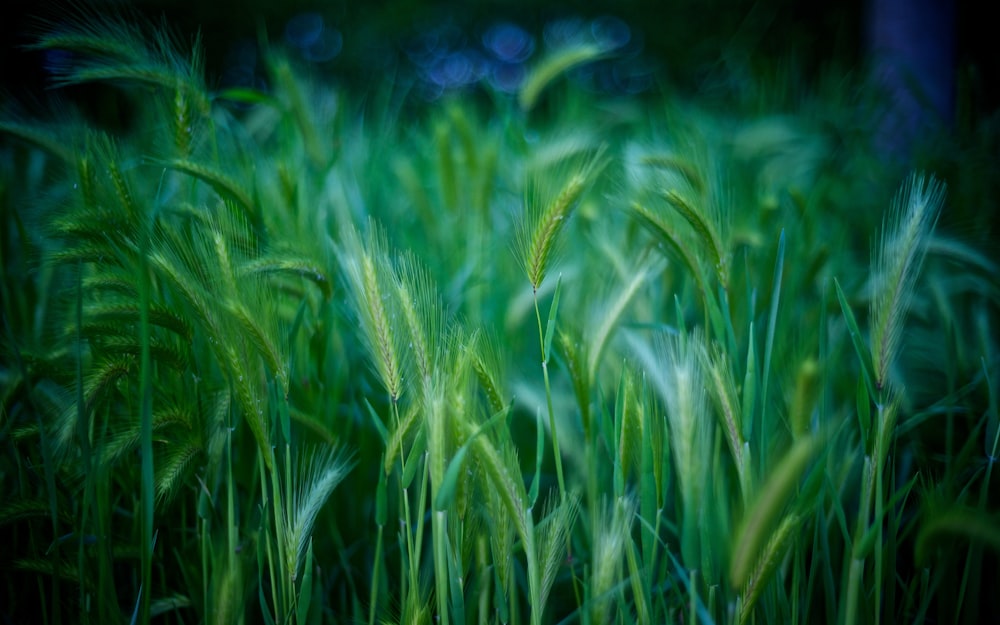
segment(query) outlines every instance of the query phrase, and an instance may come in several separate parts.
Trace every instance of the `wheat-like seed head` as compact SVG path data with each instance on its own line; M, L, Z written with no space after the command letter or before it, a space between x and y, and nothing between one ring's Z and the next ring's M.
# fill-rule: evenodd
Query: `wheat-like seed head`
M340 253L340 262L346 273L352 302L362 330L361 336L367 346L370 358L381 382L394 402L398 401L403 392L401 332L396 321L398 307L390 264L385 254L386 244L384 234L371 223L367 244L362 246L358 232L350 227L345 233L345 240Z
M728 280L727 255L719 229L709 211L705 208L696 208L687 197L672 188L663 194L671 207L689 224L711 259L713 268L722 284L726 285Z
M573 493L565 500L555 505L557 498L549 495L541 523L536 528L536 546L541 569L540 590L540 604L536 609L543 610L560 567L565 558L566 550L571 531L579 511L579 497Z
M573 207L583 190L584 180L579 174L571 178L558 196L541 215L533 231L530 245L527 251L526 268L529 280L534 290L538 289L542 281L557 234L561 230Z
M436 287L428 272L412 254L405 254L400 258L393 282L409 340L408 347L418 375L420 387L423 392L427 392L431 383L431 378L438 363L443 317Z
M613 602L612 592L622 577L623 563L627 543L631 541L631 528L635 513L635 501L626 496L603 506L598 517L594 530L592 561L591 596L593 603L591 607L591 620L595 623L608 623Z
M755 568L763 555L767 555L767 545L780 531L788 516L783 514L796 487L824 441L821 436L807 436L797 440L779 463L772 469L768 478L759 490L755 500L746 511L733 543L733 551L730 568L730 580L735 588L741 588L751 580Z
M752 571L742 588L743 600L740 605L739 618L740 625L745 624L754 614L753 608L770 579L774 574L784 558L787 551L794 544L802 519L798 514L793 513L784 517L762 550Z
M490 533L490 549L500 592L508 593L513 591L513 560L510 556L514 549L516 534L513 519L508 513L502 495L497 489L487 487L483 489L487 494L486 508L489 515Z
M466 342L465 349L473 372L486 397L490 412L496 413L504 409L503 391L504 387L500 357L500 350L496 340L489 335L485 336L477 330L472 335Z
M295 580L302 566L315 520L320 510L332 492L352 468L354 463L350 456L337 447L329 447L322 449L312 449L303 451L296 462L295 470L297 486L290 506L291 516L285 519L286 530L283 534L286 541L285 552L287 559L285 573Z
M195 41L189 56L182 53L179 38L164 27L153 28L133 14L125 16L111 12L101 12L78 5L71 9L73 19L63 20L57 23L41 21L42 34L38 41L29 47L36 50L58 50L71 52L67 59L54 62L50 68L58 85L69 85L98 81L132 82L154 87L170 92L176 89L183 89L192 109L203 117L209 115L211 108L211 98L204 83L204 65L200 47L200 39Z
M711 461L710 438L710 421L702 367L704 346L701 334L697 332L689 336L673 337L662 344L661 360L663 367L656 379L657 388L665 404L670 432L670 443L681 491L682 499L686 509L698 509L701 501L701 489L704 482L705 466Z
M742 471L744 446L745 441L743 437L741 406L739 401L734 378L729 359L722 349L717 345L713 348L703 352L703 366L711 381L710 393L718 409L718 416L731 454L738 471Z
M897 194L885 219L879 244L873 253L873 298L871 304L871 347L876 385L882 389L887 382L888 373L898 353L902 332L903 320L913 295L916 281L926 254L926 242L938 219L945 197L945 185L934 178L926 179L921 175L911 175Z
M570 151L569 162L560 163L562 167L571 167L574 171L566 176L558 192L549 198L545 195L553 190L545 186L547 181L535 181L535 192L529 194L527 215L518 231L517 247L520 254L519 259L523 266L533 290L537 292L542 282L557 243L558 236L583 193L603 166L603 148L598 148L583 164L573 164L579 159ZM544 170L537 175L552 174L552 171Z
M485 490L495 492L505 514L521 540L525 542L528 531L526 516L530 512L525 508L526 494L515 452L512 448L504 454L488 436L478 436L472 442L472 452L477 464L483 469L483 486ZM473 424L467 422L464 426L468 437L474 432Z

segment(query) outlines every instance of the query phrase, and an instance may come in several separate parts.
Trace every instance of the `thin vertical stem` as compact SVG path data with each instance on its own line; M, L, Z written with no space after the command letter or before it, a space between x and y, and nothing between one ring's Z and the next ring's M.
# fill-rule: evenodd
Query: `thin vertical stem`
M140 408L141 490L141 577L139 622L148 622L150 618L151 577L152 573L154 473L152 438L152 377L150 343L150 280L148 268L149 237L149 217L143 219L139 265L140 331Z
M534 304L539 335L541 354L541 359L550 429L560 497L562 502L566 501L567 494L565 486L561 456L552 398L548 367L549 354L547 353L545 335L542 329L542 325L538 303L537 290L533 293Z

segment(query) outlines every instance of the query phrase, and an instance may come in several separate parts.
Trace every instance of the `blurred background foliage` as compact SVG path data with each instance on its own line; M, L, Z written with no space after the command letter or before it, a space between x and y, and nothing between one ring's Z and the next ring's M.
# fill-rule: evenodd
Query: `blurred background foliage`
M474 2L430 2L395 0L355 3L340 0L244 1L136 0L129 2L81 2L8 0L0 10L0 101L15 93L26 109L45 100L50 81L45 54L26 49L47 21L58 23L82 8L121 11L168 24L183 43L200 37L210 88L250 87L267 89L260 44L283 45L322 80L361 95L391 86L410 106L436 100L453 92L474 93L486 98L515 91L531 63L566 39L585 37L614 49L610 58L575 69L571 77L584 89L611 97L628 96L633 103L665 93L697 99L699 107L740 107L741 111L797 113L807 95L814 94L839 107L845 116L869 116L879 103L897 107L880 126L885 149L901 175L912 169L934 170L949 182L954 197L996 197L992 171L1000 153L1000 58L991 44L985 5L967 0L859 0L831 3L723 0L548 2L513 0ZM102 84L59 89L58 98L81 104L97 124L110 128L128 128L134 105ZM979 237L992 235L995 207L980 207L975 215L952 215L959 229ZM903 56L901 65L892 66L892 54Z
M973 118L991 113L1000 102L999 59L992 48L985 5L969 0L919 0L915 2L877 0L806 4L792 0L712 0L552 2L497 0L478 2L423 2L416 0L379 0L357 4L340 0L243 1L195 2L188 0L134 0L130 2L82 2L79 6L125 6L147 16L164 20L187 37L201 31L209 76L233 78L232 67L249 62L249 52L262 29L272 39L310 36L309 17L322 19L328 31L312 54L301 48L328 74L349 85L366 87L376 80L407 72L407 56L422 37L456 49L483 47L483 36L498 23L513 23L536 39L560 21L615 17L628 26L625 56L642 56L642 63L673 88L701 93L716 86L720 75L766 76L788 66L806 86L831 71L861 72L881 24L893 21L930 22L946 37L956 81L954 88L963 115ZM0 58L3 83L40 88L45 84L44 60L21 49L37 30L36 17L58 21L74 4L60 1L7 0L2 9L3 47ZM925 38L911 43L925 50L933 50L935 43Z

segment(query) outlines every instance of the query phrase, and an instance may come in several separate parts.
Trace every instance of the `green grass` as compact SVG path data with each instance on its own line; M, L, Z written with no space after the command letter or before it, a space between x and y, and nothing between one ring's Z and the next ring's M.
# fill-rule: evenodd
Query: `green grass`
M440 623L975 623L990 619L989 580L997 575L1000 517L994 468L1000 445L997 265L986 246L945 227L989 202L989 183L962 176L961 161L940 160L962 191L956 198L933 173L909 175L879 160L868 104L825 91L790 102L737 97L728 105L662 94L633 99L582 94L564 79L571 67L605 58L603 50L566 49L538 62L520 94L483 101L460 94L426 106L399 104L399 96L338 91L269 49L269 93L208 91L200 57L157 30L109 19L87 21L42 35L37 48L71 50L75 63L58 68L57 82L112 84L136 104L134 129L115 135L64 111L51 120L7 113L0 120L3 323L0 429L0 567L6 572L0 614L12 622Z

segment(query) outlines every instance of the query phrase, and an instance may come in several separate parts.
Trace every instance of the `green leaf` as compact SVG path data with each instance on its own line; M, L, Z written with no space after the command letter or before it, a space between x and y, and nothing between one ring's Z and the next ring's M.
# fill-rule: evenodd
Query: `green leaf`
M625 377L627 371L623 368L619 377L619 382L616 396L613 420L615 432L616 453L612 454L613 458L613 478L614 494L616 498L624 497L625 487L625 471L623 454L625 447L623 440L624 422L626 406Z
M765 420L768 412L767 399L770 370L781 290L786 242L784 229L782 229L779 239L773 278L773 286L765 346L763 366L763 376L761 388L761 424L765 429L770 424ZM761 437L762 449L765 437Z
M273 97L262 91L250 88L242 87L234 87L221 90L216 93L216 99L226 100L238 103L247 104L253 104L273 106L277 104Z
M417 470L420 465L420 459L426 450L426 433L425 429L421 427L418 431L415 437L409 454L407 454L406 464L402 475L401 484L404 489L408 489L411 485L416 474Z
M266 585L262 583L257 584L258 590L258 597L260 609L265 625L276 625L275 620L271 612L267 596L265 593ZM271 558L270 554L266 552L266 540L262 540L258 542L259 547L258 552L257 565L263 576L263 572L268 570L267 560Z
M313 573L313 545L312 538L310 538L306 554L304 573L301 582L297 606L296 621L299 625L303 625L307 622L312 599Z
M380 436L384 445L387 445L389 440L389 434L386 427L367 398L365 398L364 402L372 422Z
M920 476L919 474L913 476L907 483L893 493L893 495L881 506L882 514L877 518L872 519L871 524L861 539L856 545L853 551L853 557L857 559L865 559L870 555L882 526L883 520L890 510L891 510L901 501L907 497Z
M871 356L858 327L856 320L838 280L835 277L834 282L837 295L854 348L862 367L862 375L870 397L876 397L873 379Z
M744 378L742 404L742 435L745 442L751 440L752 435L756 401L757 379L757 369L754 346L755 342L753 323L751 322L749 327L746 372Z

